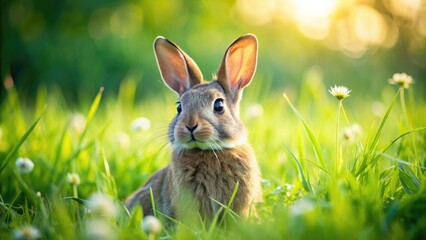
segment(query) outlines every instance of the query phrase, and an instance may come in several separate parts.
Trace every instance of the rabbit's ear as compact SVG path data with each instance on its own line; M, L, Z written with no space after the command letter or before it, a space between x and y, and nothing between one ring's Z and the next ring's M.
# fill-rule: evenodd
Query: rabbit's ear
M230 46L227 50L223 59L220 67L218 71L218 81L222 86L227 91L231 94L233 98L238 98L239 94L238 93L251 82L256 69L257 57L257 39L254 35L248 34L240 37L233 43Z
M195 62L184 52L175 44L168 40L163 37L157 37L154 42L154 50L157 61L158 66L163 80L169 87L180 95L184 93L188 89L193 86L199 84L203 82L203 77L201 72Z

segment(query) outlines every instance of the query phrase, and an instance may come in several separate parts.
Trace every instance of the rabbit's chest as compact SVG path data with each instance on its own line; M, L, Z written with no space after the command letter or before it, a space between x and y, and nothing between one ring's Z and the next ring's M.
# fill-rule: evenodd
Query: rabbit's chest
M220 206L215 200L225 205L227 205L236 187L238 187L236 196L234 200L234 204L244 198L244 195L247 191L247 182L250 178L250 168L245 164L245 160L231 154L217 153L212 156L200 156L190 159L182 159L174 166L175 174L175 188L180 189L186 189L190 191L199 205L201 212L208 215L212 214L218 210Z
M216 198L216 200L222 200L232 193L237 183L243 181L239 172L243 170L238 159L227 159L224 161L205 161L203 158L198 161L194 162L190 165L185 166L182 170L184 183L188 187L194 192L196 196L201 197Z

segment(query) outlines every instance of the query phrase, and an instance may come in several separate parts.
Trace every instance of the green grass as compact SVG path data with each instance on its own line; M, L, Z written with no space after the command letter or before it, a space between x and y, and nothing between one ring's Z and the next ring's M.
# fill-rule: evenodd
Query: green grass
M140 224L144 215L139 207L130 213L123 207L123 199L139 187L152 173L168 164L170 149L166 135L168 123L174 115L175 95L169 93L150 100L134 101L135 82L125 80L117 96L105 96L102 90L87 99L79 106L69 106L58 91L39 89L34 104L23 104L19 93L13 88L8 88L6 97L1 103L0 136L0 239L12 239L17 229L30 225L38 229L42 239L107 238L131 239L140 238L170 237L180 239L332 239L418 239L426 235L426 121L424 117L426 103L411 89L405 90L403 96L397 87L384 84L382 92L366 94L354 92L344 100L336 145L336 107L338 103L321 82L307 79L298 91L286 91L285 99L281 94L272 94L255 83L247 89L242 104L242 117L249 131L250 142L254 148L262 171L264 200L256 206L258 215L243 221L228 208L233 200L221 204L227 221L220 220L217 213L211 224L201 222L195 213L190 221L176 220L176 230L164 229L157 236L145 234ZM27 157L33 161L35 166L32 172L24 174L19 172L15 164L17 157ZM132 130L132 121L141 116L151 119L150 129L137 131ZM363 130L345 138L341 137L344 129L356 123ZM103 200L108 209L93 205L96 191L110 197ZM77 173L81 181L77 186L67 182L67 173ZM264 113L256 116L249 112L253 103L262 104ZM382 110L372 110L373 105L377 106L377 102L381 102ZM86 125L77 124L83 117Z

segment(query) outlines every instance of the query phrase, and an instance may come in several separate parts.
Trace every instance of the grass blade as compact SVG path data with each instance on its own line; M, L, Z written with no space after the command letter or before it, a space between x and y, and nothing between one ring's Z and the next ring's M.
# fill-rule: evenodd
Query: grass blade
M13 169L13 173L14 173L16 178L20 184L20 185L24 191L27 195L26 196L33 202L31 203L36 203L36 199L35 194L28 186L26 183L22 178L20 174L21 173L18 173L16 169Z
M89 203L89 201L87 200L75 197L65 197L61 199L66 200L72 200L80 204L81 205L87 206Z
M302 123L309 136L310 139L313 145L318 159L323 169L327 169L325 164L325 160L324 155L322 151L319 143L312 131L302 116L292 104L288 98L286 94L283 94L284 97L293 111Z
M153 212L155 217L157 217L157 212L155 204L154 197L152 189L152 187L150 187L150 198L152 206Z
M125 206L124 209L127 210L127 215L130 216L129 225L130 226L134 227L139 228L142 220L143 218L142 207L139 205L137 205L134 209L131 214L130 214Z
M397 137L387 144L385 146L382 151L379 152L383 153L386 152L395 142L406 135L416 132L420 132L421 131L426 130L426 127L420 127L422 128L418 128L407 131L403 133Z
M214 231L216 228L219 217L223 210L223 208L220 208L215 214L212 221L206 234L206 239L211 239Z
M304 174L303 171L302 166L299 160L298 159L289 148L285 145L284 146L287 150L292 156L295 160L298 166L300 174L302 179L302 183L305 190L309 192L313 192L312 189L312 187L308 179L306 179Z
M378 160L380 156L384 156L397 162L400 163L408 165L417 167L422 168L422 167L393 157L386 154L385 153L393 144L403 137L407 135L415 132L419 132L425 130L426 130L426 127L420 127L422 128L413 129L405 132L400 135L391 141L387 144L385 146L381 151L376 152L370 161L370 165L371 165L375 164ZM366 164L366 168L362 170L366 170L368 166Z
M86 120L87 124L89 124L92 120L97 110L101 100L104 89L105 88L101 87L92 104L87 115Z
M179 221L159 211L157 211L157 214L161 215L164 219L166 219L170 221L174 224L178 225L184 228L189 231L194 231L191 228Z
M415 167L421 169L426 170L426 167L420 166L416 164L411 163L395 157L389 155L384 153L378 153L378 155L383 156L396 162L396 163L405 165Z
M319 169L326 173L328 173L326 169L322 168L319 164L309 159L303 159L305 160L313 165ZM307 176L310 176L308 175L310 174L306 173Z
M374 160L376 156L375 151L377 147L379 139L380 139L381 133L386 122L399 94L401 89L395 94L395 95L386 111L386 112L380 123L379 127L373 138L372 142L365 148L364 156L361 162L355 175L357 176L357 177L372 165L376 161L372 161Z
M112 196L116 198L117 198L118 195L117 186L114 178L110 171L110 167L104 150L102 148L101 153L101 155L103 160L104 170L105 171L104 176L104 180L106 183L106 192L110 194Z
M412 194L417 193L421 186L421 184L420 180L409 167L404 164L398 163L399 176L400 180L401 183L404 189L408 194Z
M401 91L398 91L392 100L391 103L386 111L386 112L381 122L372 142L369 147L370 150L374 150L377 146L381 133L386 122L392 109L395 102L400 92Z
M4 170L10 161L11 159L20 147L25 141L37 125L40 120L42 117L46 109L46 105L45 107L40 115L34 122L31 126L24 134L17 143L8 153L5 158L2 162L0 166L0 173Z
M239 219L241 219L241 215L240 217L236 212L229 208L224 204L212 198L210 198L212 201L216 203L222 207L226 209L228 208L228 214L235 222L236 220L236 216Z
M224 213L220 222L219 225L223 222L226 216L229 212L231 210L231 206L234 200L239 187L239 182L237 181L232 194L230 200L229 200L227 205L224 211Z
M105 88L101 87L98 93L92 103L88 113L86 117L86 125L80 137L78 146L79 144L80 146L87 132L88 128L91 123L94 116L99 106L102 96L104 89Z

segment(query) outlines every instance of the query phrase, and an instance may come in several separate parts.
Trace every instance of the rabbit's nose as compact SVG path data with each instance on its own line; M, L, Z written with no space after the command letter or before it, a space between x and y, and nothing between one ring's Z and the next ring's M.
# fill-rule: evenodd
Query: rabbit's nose
M192 134L193 132L198 126L198 124L195 124L195 125L191 127L187 125L186 126L187 130L188 129Z

